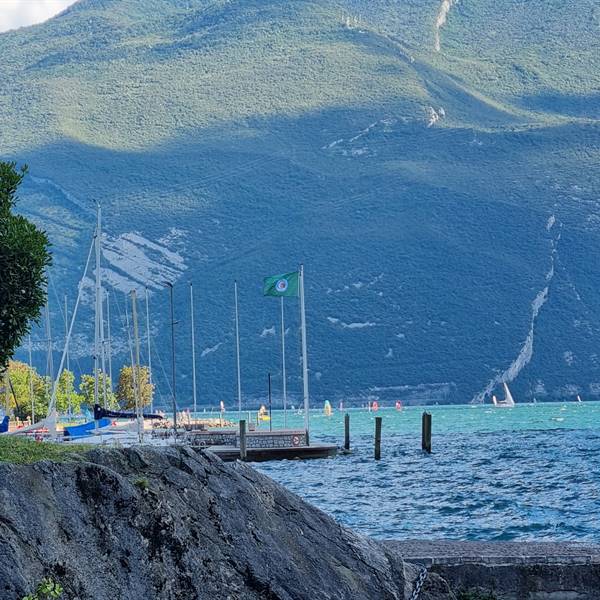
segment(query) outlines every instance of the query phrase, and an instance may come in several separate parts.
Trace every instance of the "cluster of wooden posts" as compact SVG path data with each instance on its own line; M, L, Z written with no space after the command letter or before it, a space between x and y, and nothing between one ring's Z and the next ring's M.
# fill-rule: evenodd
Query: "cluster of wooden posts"
M429 454L432 452L432 415L425 411L422 415L421 440L422 450ZM239 420L239 454L242 461L247 460L247 437L246 420ZM374 455L375 460L380 460L381 456L381 449L382 429L383 417L377 416L375 420ZM350 451L350 415L345 413L344 422L344 444L343 449L346 453Z
M432 434L432 417L430 413L424 412L422 416L422 450L427 453L431 454L432 450L431 436ZM383 418L379 416L375 418L374 457L376 461L381 459L381 450L382 424ZM346 413L344 420L344 451L350 452L350 415Z

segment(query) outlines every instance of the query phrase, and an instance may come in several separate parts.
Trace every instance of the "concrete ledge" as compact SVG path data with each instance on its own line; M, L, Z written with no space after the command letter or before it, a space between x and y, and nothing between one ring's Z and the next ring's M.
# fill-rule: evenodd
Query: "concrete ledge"
M501 600L600 600L600 547L588 544L572 543L461 542L439 541L413 541L384 541L385 546L408 562L424 566L432 573L443 579L454 593L476 590ZM439 597L430 593L429 597L425 586L423 599Z

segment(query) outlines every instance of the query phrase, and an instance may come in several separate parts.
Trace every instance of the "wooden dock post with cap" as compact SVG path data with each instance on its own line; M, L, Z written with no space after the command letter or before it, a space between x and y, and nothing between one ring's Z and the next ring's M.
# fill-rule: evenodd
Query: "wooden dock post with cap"
M239 422L239 436L240 456L240 460L245 461L247 458L247 441L246 424L246 420L242 419Z
M432 417L430 413L424 412L422 416L422 450L430 454L432 451L431 435L432 433Z
M350 416L347 412L344 417L344 450L348 452L349 450L350 452Z
M382 417L375 417L375 441L374 456L375 460L379 460L381 457L381 441L382 421Z

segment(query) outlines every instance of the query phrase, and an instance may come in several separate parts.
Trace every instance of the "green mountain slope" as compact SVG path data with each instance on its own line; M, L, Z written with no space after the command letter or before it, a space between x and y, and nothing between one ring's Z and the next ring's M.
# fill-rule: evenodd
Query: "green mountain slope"
M320 399L375 394L385 399L466 401L492 389L499 378L509 378L520 396L600 393L600 374L595 342L600 324L600 303L593 291L597 281L599 125L598 10L593 2L463 0L459 3L377 0L275 2L267 0L83 0L46 24L0 35L0 156L29 162L31 170L22 208L49 228L57 256L52 278L57 297L74 291L91 237L95 200L102 203L106 226L105 273L112 289L116 362L127 360L123 293L134 287L151 287L155 346L159 392L168 396L168 357L165 279L177 280L182 401L190 398L187 280L197 283L201 396L206 401L233 400L232 280L241 281L244 390L249 398L264 394L266 371L280 372L277 305L260 296L261 278L305 261L307 273L312 392ZM289 303L290 390L298 392L297 306ZM89 361L90 325L82 323L77 344L82 370Z

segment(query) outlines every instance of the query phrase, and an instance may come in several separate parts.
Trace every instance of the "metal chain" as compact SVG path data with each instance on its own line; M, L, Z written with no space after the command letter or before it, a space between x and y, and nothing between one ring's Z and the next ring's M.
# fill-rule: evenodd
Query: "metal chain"
M427 568L422 567L420 572L414 585L413 591L410 600L418 600L421 590L427 578L428 574Z

